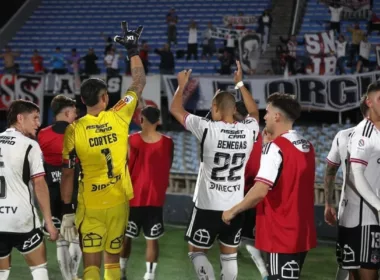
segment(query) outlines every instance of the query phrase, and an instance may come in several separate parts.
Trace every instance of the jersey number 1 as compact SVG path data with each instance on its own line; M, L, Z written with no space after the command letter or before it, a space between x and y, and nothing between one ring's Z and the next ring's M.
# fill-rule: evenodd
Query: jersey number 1
M5 178L4 176L0 176L0 199L2 199L6 198L6 183ZM4 167L4 162L0 162L0 168Z
M102 149L101 152L105 157L106 159L106 161L108 172L107 171L108 178L112 178L114 177L113 170L113 166L111 152L109 148L104 148L106 149Z
M214 167L211 172L211 179L215 181L226 181L226 177L228 182L232 182L237 181L241 179L241 176L235 176L235 172L239 171L243 166L245 161L245 153L236 153L232 155L232 162L231 159L231 154L219 152L218 151L215 155L214 160L214 164L218 165L220 167ZM229 168L229 177L221 176L218 173L228 170ZM223 166L222 163L222 159L223 161Z

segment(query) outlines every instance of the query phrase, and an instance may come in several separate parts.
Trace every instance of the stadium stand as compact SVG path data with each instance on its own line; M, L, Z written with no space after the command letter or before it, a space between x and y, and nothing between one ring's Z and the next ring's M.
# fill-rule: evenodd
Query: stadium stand
M17 59L22 73L33 71L30 59L34 49L38 49L44 60L45 67L50 68L49 60L56 47L60 46L64 54L69 55L71 49L75 47L81 56L85 55L89 47L93 47L99 58L98 65L105 73L103 58L105 43L101 35L101 31L107 36L113 36L120 33L120 20L127 20L132 27L144 24L144 40L147 40L152 50L156 48L161 48L167 40L167 34L166 15L171 7L175 7L180 21L177 25L178 45L175 50L187 50L188 26L192 19L198 23L198 50L199 56L201 51L201 35L210 20L215 27L223 25L222 17L226 15L236 15L244 8L245 15L254 15L258 17L267 8L270 1L253 0L229 1L218 0L190 1L179 0L174 2L162 1L162 5L156 5L161 1L147 0L136 1L94 0L43 0L41 4L9 43L12 49L20 51L21 57ZM215 69L221 66L215 56L210 62L199 60L199 62L186 62L185 58L176 60L176 69L192 68L194 73L215 74ZM158 65L160 61L160 57L152 52L148 53L151 65L149 73L158 73ZM120 61L120 66L123 72L125 68L124 62ZM218 42L220 48L224 41ZM4 68L1 60L0 69Z
M321 32L326 30L327 22L329 22L331 17L330 15L328 6L322 3L317 0L308 0L305 13L300 31L297 35L297 40L302 41L305 33L312 33ZM351 42L351 35L346 29L356 22L352 20L341 20L341 31L344 36L348 42ZM373 31L368 39L373 45L380 44L380 36L377 31ZM378 15L380 14L380 0L374 0L372 8L374 12ZM367 31L367 20L359 20L360 29ZM298 45L297 50L297 55L305 55L305 47L301 45ZM370 57L370 61L376 61L376 56L374 52L371 52Z

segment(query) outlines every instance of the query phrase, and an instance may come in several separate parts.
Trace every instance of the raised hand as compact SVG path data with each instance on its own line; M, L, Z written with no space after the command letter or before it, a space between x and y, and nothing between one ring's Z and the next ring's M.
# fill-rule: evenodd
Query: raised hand
M139 26L136 30L128 30L128 25L126 21L122 21L124 22L121 22L122 36L115 36L114 39L115 42L125 47L128 53L128 57L130 58L133 56L138 55L138 41L140 37L143 30L143 26Z
M188 81L192 71L191 69L187 70L184 70L178 73L177 78L179 88L180 87L184 88L186 85Z
M234 80L235 86L238 82L242 81L243 77L243 74L241 66L240 61L236 60L237 68L237 69L234 73Z

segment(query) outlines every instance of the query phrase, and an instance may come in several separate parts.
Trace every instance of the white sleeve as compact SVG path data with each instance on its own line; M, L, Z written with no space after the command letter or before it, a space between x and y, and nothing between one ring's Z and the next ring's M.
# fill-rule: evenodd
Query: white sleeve
M29 153L28 158L30 170L30 174L31 178L34 178L45 175L45 172L43 162L43 155L41 150L40 147L37 142L36 142L31 145L32 147Z
M355 186L360 195L364 198L364 200L368 203L378 211L380 211L380 200L377 196L376 194L371 187L368 181L365 177L364 174L366 167L367 166L361 163L353 162L352 161L351 166L352 172L354 179Z
M280 169L282 162L282 157L280 152L280 148L275 144L269 141L263 148L261 157L260 162L260 168L255 180L266 184L270 186L270 189L272 189L277 180L277 179L280 174Z
M204 131L208 124L209 120L206 119L192 114L187 114L185 117L184 122L185 128L191 132L199 141L201 141L203 136Z
M339 149L339 138L340 132L338 132L335 137L332 143L332 145L328 155L326 159L328 163L333 164L331 165L339 166L341 163Z

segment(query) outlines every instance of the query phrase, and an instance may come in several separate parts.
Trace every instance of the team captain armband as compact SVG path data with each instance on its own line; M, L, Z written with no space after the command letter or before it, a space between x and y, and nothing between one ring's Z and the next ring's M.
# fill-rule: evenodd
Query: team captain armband
M123 107L132 102L136 99L137 99L137 96L135 92L131 91L127 91L124 97L120 100L113 106L113 110L116 111L120 111Z

